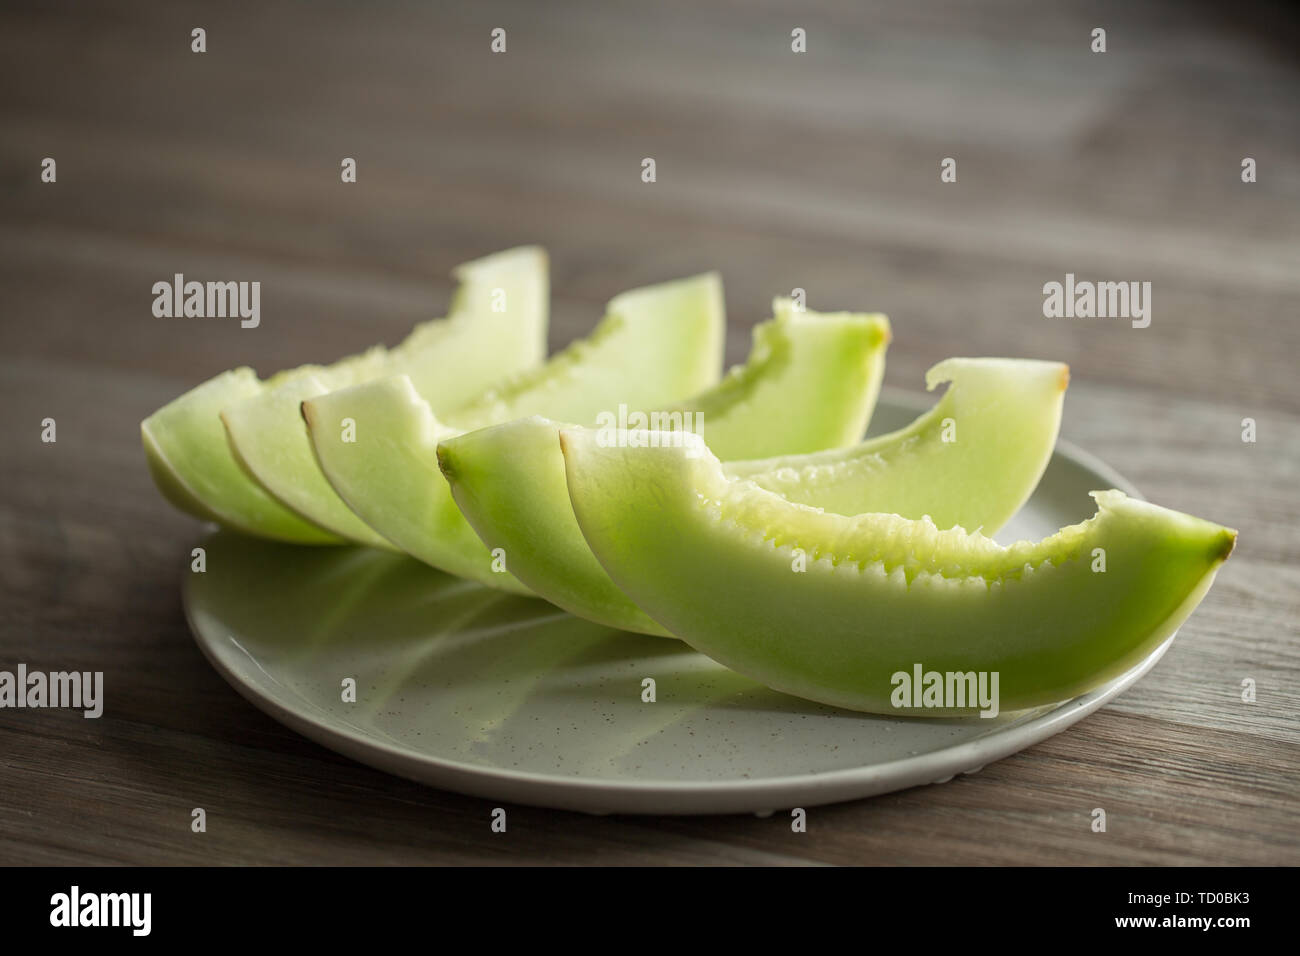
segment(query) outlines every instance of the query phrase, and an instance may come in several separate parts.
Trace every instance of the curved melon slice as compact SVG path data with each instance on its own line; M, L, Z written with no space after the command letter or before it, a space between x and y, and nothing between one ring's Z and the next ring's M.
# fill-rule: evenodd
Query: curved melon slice
M704 415L692 420L721 458L809 449L818 442L840 445L856 441L865 429L877 399L890 328L883 315L793 313L788 300L775 301L776 318L755 327L749 361L732 369L720 384L683 404L679 410ZM558 437L561 424L535 416L445 439L438 449L439 460L461 512L488 548L504 550L514 574L540 596L581 617L621 629L665 636L666 632L629 601L604 572L583 539L569 501Z
M340 497L366 525L404 551L441 570L507 590L530 593L509 571L509 556L495 558L464 520L437 465L437 443L471 427L532 413L588 421L623 402L640 407L671 403L718 380L724 319L721 284L715 273L624 293L610 302L607 315L589 338L574 343L534 372L525 374L449 416L453 424L442 424L405 377L386 378L303 401L302 408L321 470ZM344 441L343 419L353 421L355 441Z
M216 522L242 532L303 544L339 544L339 538L301 518L272 497L241 468L230 449L219 414L230 403L261 392L263 385L251 368L244 367L220 374L174 400L141 423L141 435L149 470L160 492L177 508L199 518Z
M934 408L903 429L846 449L786 458L726 463L723 470L730 476L747 476L793 500L845 514L892 512L916 519L932 512L953 525L996 531L1028 499L1046 466L1056 441L1068 371L1065 365L1028 360L951 359L932 368L927 378L931 389L944 380L953 383ZM508 553L514 573L540 596L579 616L625 630L662 635L668 633L645 614L611 580L582 537L570 504L563 460L553 422L529 418L450 439L440 446L439 455L459 507L485 542ZM718 433L705 418L704 435L711 448ZM955 434L959 441L944 442L945 434ZM962 475L976 476L968 486Z
M352 376L334 369L321 369L315 373L301 375L228 406L220 415L236 460L280 502L338 538L365 545L391 549L391 545L357 518L337 495L319 470L300 410L303 401L375 376Z
M497 561L468 527L456 509L437 466L436 448L439 441L461 433L458 429L439 422L405 375L381 379L303 401L302 410L319 464L335 492L357 516L394 546L426 563L457 576L521 594L532 593L509 573L508 564ZM350 428L354 441L343 441L343 428Z
M1033 492L1053 452L1070 372L1064 363L1021 359L951 358L932 367L925 376L928 391L946 382L952 385L933 408L906 428L846 449L835 449L810 455L731 463L727 470L732 477L747 477L790 500L846 515L880 511L917 519L928 515L940 529L958 526L993 534L1015 514Z
M722 460L796 454L840 447L857 442L867 428L878 397L891 330L887 317L881 314L795 312L789 299L777 298L773 305L774 318L754 326L750 352L745 363L731 368L719 384L684 403L679 410L691 412L711 450Z
M566 421L586 422L622 403L631 408L665 407L718 382L723 357L725 314L722 283L716 272L622 292L609 302L603 319L590 335L573 343L541 365L520 374L446 415L450 422L465 430L535 414Z
M1068 699L1120 674L1150 653L1194 610L1234 545L1236 532L1111 491L1095 492L1099 514L1037 543L1022 542L1006 548L981 535L882 513L845 517L793 503L748 481L728 479L717 459L701 447L605 447L590 430L566 429L561 434L572 503L586 539L614 581L659 623L714 660L778 690L823 703L876 713L969 714L990 709L1017 710ZM919 669L925 674L960 675L998 674L997 701L986 707L954 696L931 698L903 696L904 680Z
M220 374L168 404L142 423L142 439L151 472L161 492L179 509L247 533L298 543L341 543L344 537L376 544L379 540L343 507L320 476L297 409L302 396L323 387L337 387L385 374L408 373L437 409L449 409L461 405L500 379L537 364L545 355L548 297L546 255L539 247L520 247L462 265L454 273L460 284L448 318L419 324L400 345L389 351L380 346L327 367L306 366L281 372L261 383L250 368ZM219 415L229 411L239 438L236 455Z
M490 387L541 364L546 359L549 310L549 264L544 248L530 246L511 249L460 265L452 273L458 284L445 320L422 323L413 330L403 342L389 352L384 375L408 374L418 393L440 414L461 406ZM293 418L306 445L299 409L295 407Z

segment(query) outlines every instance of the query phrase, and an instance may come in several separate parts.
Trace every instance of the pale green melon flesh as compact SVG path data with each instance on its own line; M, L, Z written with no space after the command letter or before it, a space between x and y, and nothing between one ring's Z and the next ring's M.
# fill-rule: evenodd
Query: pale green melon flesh
M505 569L493 571L493 557L463 522L436 464L437 442L460 432L439 422L405 376L381 379L304 401L303 412L322 469L343 501L396 547L427 563L458 576L517 593L531 593ZM343 419L350 419L356 441L343 441Z
M341 538L360 544L391 549L392 545L365 525L339 498L320 472L301 413L302 401L373 377L342 374L335 370L321 369L316 373L301 376L228 406L221 415L234 454L243 467L280 502Z
M679 410L704 413L699 429L720 457L793 452L828 443L840 445L856 441L865 429L877 398L889 333L887 318L877 315L793 313L787 300L776 300L776 318L756 327L749 361L731 370L720 384L684 403ZM438 456L461 512L488 547L505 551L513 573L540 596L579 616L625 630L661 635L666 633L626 598L606 575L584 541L569 504L556 422L536 417L478 430L442 442Z
M337 544L337 538L285 508L242 470L229 447L219 413L230 403L259 392L263 386L251 368L239 368L214 377L160 409L142 423L141 434L149 469L159 490L175 507L202 519L215 521L242 532L303 544Z
M403 342L390 351L388 364L382 375L408 374L416 390L438 415L460 407L489 388L539 366L546 360L549 311L549 266L545 251L536 246L514 248L458 266L452 273L458 284L446 320L419 324Z
M722 460L798 454L845 446L858 441L866 429L878 397L891 330L886 316L875 314L795 312L787 298L774 301L774 319L755 325L750 353L745 363L732 368L719 384L684 403L681 408L692 413L709 448Z
M328 368L314 368L226 408L221 415L237 459L272 496L315 524L353 542L386 549L393 546L363 523L339 498L320 471L299 409L303 400L384 375L408 374L417 390L437 413L460 405L502 376L536 365L544 357L548 299L546 257L540 249L523 247L460 266L454 273L461 283L447 319L419 325L401 345L364 363L344 361Z
M590 422L602 411L615 410L620 402L631 408L661 408L718 382L725 334L725 308L721 280L715 272L632 290L612 298L600 323L589 336L574 342L540 366L520 374L444 416L463 431L534 414L565 421Z
M766 460L730 462L723 466L728 475L746 475L796 501L846 514L896 511L916 519L931 511L960 524L993 532L1022 505L1038 482L1056 441L1067 374L1065 365L1026 360L952 359L934 367L927 379L932 387L948 379L954 384L934 407L906 428L845 450ZM638 608L612 581L586 545L572 512L555 422L529 418L444 441L438 451L459 507L486 543L506 550L516 576L541 596L579 616L622 629L662 635L667 632ZM943 420L953 419L960 441L943 442ZM706 443L716 437L705 420ZM969 486L960 481L961 475L976 476ZM763 422L743 419L758 429Z
M734 477L747 477L791 500L848 516L868 512L892 513L915 519L928 515L939 528L961 527L993 534L1015 514L1034 490L1052 454L1060 423L1064 395L1069 378L1068 367L1061 363L1019 359L951 358L931 368L925 379L930 390L945 382L953 383L936 405L906 428L851 447L802 456L730 463L726 472Z
M346 538L374 545L383 541L350 514L319 475L297 406L304 395L385 374L409 373L439 409L459 406L498 380L535 364L544 357L548 298L546 253L535 247L521 247L461 265L454 273L461 282L449 318L419 324L402 344L389 351L380 346L327 367L309 366L283 371L260 383L250 368L221 374L170 403L142 423L142 439L151 473L166 498L182 510L247 533L303 544L341 543ZM236 427L239 450L233 449L220 415L228 411Z
M1114 677L1138 663L1175 630L1199 603L1235 542L1236 532L1111 491L1097 492L1098 515L1039 542L1002 547L984 536L886 514L841 516L798 505L748 481L728 479L718 461L701 449L604 447L590 430L567 429L561 433L571 499L586 540L614 581L661 625L716 661L775 689L824 703L876 713L930 715L975 713L978 706L895 707L896 673L999 674L999 709L1013 711L1068 699ZM1105 571L1095 571L1104 552Z
M437 466L437 442L500 416L507 419L530 413L560 415L588 422L622 402L669 404L718 380L724 318L721 285L716 275L711 274L624 293L611 301L607 316L589 338L575 343L534 372L526 374L450 416L451 424L442 424L403 376L371 382L304 401L303 410L321 469L339 496L366 524L402 550L441 570L507 590L530 593L509 571L509 558L495 558L462 517ZM354 420L356 442L343 441L342 420Z

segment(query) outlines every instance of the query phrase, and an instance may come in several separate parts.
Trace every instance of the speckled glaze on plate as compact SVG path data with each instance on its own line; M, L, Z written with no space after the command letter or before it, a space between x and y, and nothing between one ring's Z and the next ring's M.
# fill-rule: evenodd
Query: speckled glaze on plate
M1131 685L1157 663L1173 637L1122 677L1072 701L990 719L908 719L859 714L806 702L767 689L670 640L624 633L577 619L540 600L510 596L442 574L404 557L365 549L293 547L217 531L206 540L206 573L186 573L183 603L198 645L220 673L253 704L307 737L366 764L434 786L505 802L605 813L691 814L771 811L860 798L967 774L1065 729ZM1115 487L1137 496L1130 484L1087 454L1061 442L1034 497L997 539L1040 538L1094 513L1088 490ZM924 400L887 393L878 407L871 432L890 431L911 421ZM642 702L642 679L656 680L656 702ZM343 701L344 679L356 681L356 702Z

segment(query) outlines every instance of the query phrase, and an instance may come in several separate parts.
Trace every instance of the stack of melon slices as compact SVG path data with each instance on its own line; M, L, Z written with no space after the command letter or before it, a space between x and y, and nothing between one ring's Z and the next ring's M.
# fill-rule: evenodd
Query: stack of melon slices
M881 713L974 714L978 707L900 707L890 676L919 664L940 672L997 672L1004 712L1066 699L1113 678L1148 655L1192 613L1236 542L1231 530L1110 491L1097 492L1098 515L1039 542L1002 547L989 538L1028 500L1053 453L1068 376L1066 365L1034 360L951 358L930 369L927 386L949 385L931 410L900 431L862 442L880 386L891 326L882 314L812 313L778 298L773 318L756 326L748 362L720 375L725 324L722 284L714 273L629 291L613 299L593 333L545 360L549 269L543 250L526 246L465 264L449 317L419 325L401 345L260 379L247 367L218 375L162 408L141 425L146 457L160 491L180 509L239 531L303 545L354 544L401 550L441 570L488 586L547 599L568 612L612 627L679 638L723 664L781 691L848 708Z

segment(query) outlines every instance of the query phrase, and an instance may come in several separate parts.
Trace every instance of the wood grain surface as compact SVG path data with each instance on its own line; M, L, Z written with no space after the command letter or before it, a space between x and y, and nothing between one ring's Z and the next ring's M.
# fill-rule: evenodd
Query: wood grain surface
M73 712L0 710L0 863L1299 864L1300 482L1300 109L1299 17L1284 5L1147 3L696 3L491 3L9 3L0 12L0 291L0 668L104 670L108 708L98 721ZM248 705L203 661L182 620L178 583L200 528L155 493L139 445L138 422L173 396L226 367L250 363L262 373L399 339L412 323L442 313L454 263L525 241L546 244L553 260L553 348L588 330L609 296L635 285L717 267L727 282L730 361L740 360L773 295L805 287L811 307L881 309L895 323L886 384L918 390L926 367L952 354L1050 357L1073 366L1063 434L1127 474L1151 499L1240 529L1239 549L1156 670L1106 709L1043 744L947 784L811 811L806 835L781 818L604 818L512 807L507 838L488 832L489 804L390 778L305 741ZM176 273L262 281L262 324L153 318L150 286ZM1152 323L1044 318L1042 285L1065 277L1152 282ZM358 183L340 184L341 157L358 159ZM508 53L490 54L489 30L507 28ZM193 806L208 808L208 833L190 832ZM790 52L792 28L807 29L808 53ZM958 182L940 183L942 158L957 159ZM207 53L189 51L194 26L207 29ZM57 183L40 182L42 158L57 159ZM641 183L640 161L656 158L658 182ZM1108 833L1090 832L1096 806L1109 811ZM1241 182L1242 157L1258 161L1258 182ZM1095 26L1107 29L1107 53L1089 51ZM39 440L44 417L57 420L57 443ZM1242 442L1242 419L1256 420L1257 442ZM1242 679L1256 681L1257 702L1241 701Z

